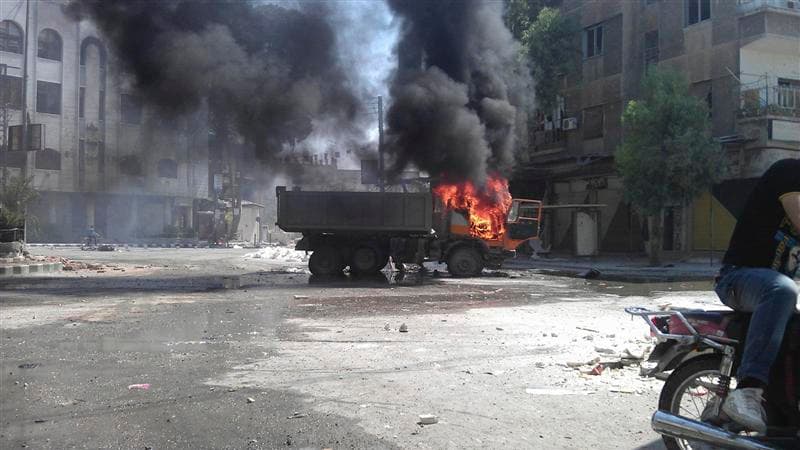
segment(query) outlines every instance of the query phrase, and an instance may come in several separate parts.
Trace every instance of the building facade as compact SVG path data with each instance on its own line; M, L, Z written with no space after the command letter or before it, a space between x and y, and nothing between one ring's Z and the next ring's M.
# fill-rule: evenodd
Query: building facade
M560 5L561 12L575 18L582 27L579 39L582 55L575 71L564 77L558 109L540 114L531 134L531 146L511 187L545 196L550 204L574 204L597 203L605 206L588 212L597 225L598 244L600 252L642 252L647 237L641 220L624 200L622 182L615 172L613 153L624 137L620 117L627 102L638 97L642 78L649 64L673 68L685 74L693 93L708 103L713 134L726 148L729 163L727 180L689 205L676 205L664 212L664 250L682 253L725 249L737 216L755 180L775 161L787 157L800 158L800 2L788 0L600 0L596 1L564 0ZM580 213L566 208L550 213L546 238L555 250L574 251Z
M31 241L77 241L91 224L108 240L126 241L134 238L191 233L195 226L197 201L209 197L207 116L203 110L180 116L164 116L145 106L134 88L131 77L125 74L93 25L87 21L75 21L65 15L62 1L9 0L0 2L0 122L4 122L0 136L0 176L30 176L41 197L31 211L39 225L28 236ZM27 145L23 144L23 113L27 118Z

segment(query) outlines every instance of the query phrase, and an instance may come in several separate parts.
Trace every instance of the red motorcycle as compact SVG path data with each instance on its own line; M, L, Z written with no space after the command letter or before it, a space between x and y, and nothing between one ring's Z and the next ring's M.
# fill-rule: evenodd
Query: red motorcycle
M666 447L671 450L682 449L734 448L741 449L800 449L800 314L796 314L789 324L779 356L772 368L769 386L764 394L768 428L766 435L755 435L732 421L722 412L721 407L730 390L735 388L735 374L743 352L750 315L729 310L719 311L685 310L654 311L639 307L625 308L629 314L641 317L646 321L658 343L642 368L643 374L665 380L659 399L658 409L652 417L652 428L662 435Z

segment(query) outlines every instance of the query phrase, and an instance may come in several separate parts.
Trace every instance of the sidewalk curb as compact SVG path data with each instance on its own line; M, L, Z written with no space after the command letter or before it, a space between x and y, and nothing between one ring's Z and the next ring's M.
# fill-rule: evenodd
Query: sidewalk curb
M63 264L59 262L54 263L44 263L22 264L4 266L0 266L0 277L4 277L21 276L48 273L60 272L63 268Z

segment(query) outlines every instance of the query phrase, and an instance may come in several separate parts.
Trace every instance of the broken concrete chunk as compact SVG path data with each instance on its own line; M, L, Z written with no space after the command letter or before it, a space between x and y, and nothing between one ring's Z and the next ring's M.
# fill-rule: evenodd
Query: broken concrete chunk
M644 359L648 349L632 350L628 348L625 348L622 354L624 359L631 359L640 360Z
M254 403L255 401L255 399L249 397L245 400L247 400L247 403Z
M418 423L422 425L427 425L434 424L438 423L438 419L437 416L433 415L419 415L419 418Z
M399 332L404 333L408 332L408 328L406 324L404 323L402 323L399 328Z

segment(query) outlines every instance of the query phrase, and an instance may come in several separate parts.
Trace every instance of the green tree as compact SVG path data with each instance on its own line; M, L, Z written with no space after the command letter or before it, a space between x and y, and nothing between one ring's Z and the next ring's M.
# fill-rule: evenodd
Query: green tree
M666 207L678 205L685 206L695 197L709 189L724 176L724 150L711 136L709 112L705 103L689 93L689 86L684 76L679 72L652 67L642 81L642 99L630 101L622 115L624 134L623 142L615 154L617 168L623 179L626 199L650 222L650 261L652 265L660 264L662 225L662 214Z
M0 228L19 228L25 226L27 210L29 205L36 200L39 196L38 192L33 188L33 177L27 178L14 176L4 177L0 183ZM36 219L28 213L28 226L35 229L36 223Z
M504 18L505 23L516 39L521 41L524 32L537 17L542 9L546 7L557 8L562 0L505 0Z
M555 2L543 0L509 0L506 11L506 22L510 30L520 41L534 81L537 107L545 111L551 111L555 107L562 77L574 69L576 59L579 54L578 41L579 24L571 17L562 15L559 9L546 6Z

